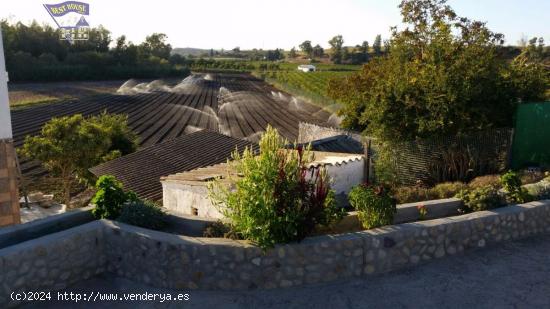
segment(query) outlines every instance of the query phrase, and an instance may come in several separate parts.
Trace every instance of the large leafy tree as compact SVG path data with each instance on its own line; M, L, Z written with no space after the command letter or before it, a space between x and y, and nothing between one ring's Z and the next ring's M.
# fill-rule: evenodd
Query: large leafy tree
M318 58L322 58L324 54L324 49L318 44L314 46L312 51L313 55L313 57Z
M379 33L375 38L373 45L373 50L375 54L376 55L380 55L382 50L382 41L381 36Z
M338 35L336 36L335 36L330 40L328 42L331 47L331 59L334 63L339 64L342 62L343 54L343 45L344 41L342 35Z
M368 41L363 41L359 49L361 53L361 61L363 62L367 62L369 58L369 45Z
M498 54L504 39L502 35L490 31L484 23L459 17L443 0L403 0L400 5L403 22L408 25L402 32L392 27L392 36L389 41L390 51L386 56L373 58L360 73L341 81L333 81L329 86L329 93L338 100L346 103L342 113L345 117L343 125L389 140L409 140L421 137L429 137L460 133L494 127L511 126L516 103L524 98L524 94L529 93L529 97L541 96L541 88L519 91L513 76L529 67L525 64L510 65ZM545 84L545 75L520 74L523 78L521 85Z
M59 177L61 181L61 187L66 205L70 204L70 191L72 183L77 179L86 180L89 175L88 169L101 162L134 151L136 147L136 135L126 126L126 116L111 115L105 114L87 119L78 114L59 118L54 118L44 125L40 134L36 136L28 136L20 152L24 156L32 159L41 161L45 168L55 176Z
M162 33L154 33L151 35L147 36L144 42L140 46L141 50L144 55L149 55L157 57L163 59L168 59L170 55L172 48L170 44L166 43L167 35Z
M311 42L312 41L307 40L303 42L299 45L299 47L306 56L311 57L313 56L313 48Z

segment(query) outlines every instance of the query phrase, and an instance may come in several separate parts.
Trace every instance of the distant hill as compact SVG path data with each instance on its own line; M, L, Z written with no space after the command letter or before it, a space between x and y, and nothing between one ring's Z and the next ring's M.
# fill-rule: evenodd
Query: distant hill
M184 47L186 48L173 48L172 51L173 54L179 54L184 56L191 55L195 56L199 56L202 54L211 52L210 51L210 49L204 49L188 47Z

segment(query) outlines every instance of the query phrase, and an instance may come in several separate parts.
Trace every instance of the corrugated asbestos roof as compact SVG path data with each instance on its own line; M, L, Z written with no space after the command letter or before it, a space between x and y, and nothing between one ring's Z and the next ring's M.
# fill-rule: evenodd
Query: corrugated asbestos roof
M363 144L360 142L347 135L339 135L330 137L317 140L311 142L312 150L316 151L331 152L344 153L363 154L364 152ZM304 145L308 145L305 142Z
M164 182L175 182L190 185L196 185L203 186L213 179L219 179L223 182L231 182L227 177L228 173L235 178L236 174L232 166L229 166L225 163L220 163L215 165L182 172L166 176L161 179ZM316 168L321 166L342 165L352 162L359 161L364 159L363 155L345 153L325 152L314 151L314 160L307 165L311 168Z
M95 175L99 176L108 174L114 176L124 184L125 189L131 190L137 193L139 197L155 201L162 199L162 187L160 181L160 177L226 162L236 148L241 152L249 146L256 150L258 146L251 142L234 138L214 132L204 130L154 145L97 166L89 170Z

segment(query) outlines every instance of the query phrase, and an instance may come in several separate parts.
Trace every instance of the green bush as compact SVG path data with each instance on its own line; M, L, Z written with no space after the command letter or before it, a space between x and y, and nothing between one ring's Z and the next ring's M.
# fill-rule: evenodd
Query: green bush
M398 187L394 189L392 195L396 200L397 203L402 204L436 199L436 197L432 195L432 193L429 188L418 186L404 186L402 187Z
M439 184L432 188L427 188L419 186L405 187L399 187L393 190L393 196L397 201L399 203L407 203L423 201L429 200L450 198L455 196L458 192L469 187L465 184L460 182L448 182Z
M121 213L117 220L129 224L145 228L156 230L160 230L167 226L166 215L162 208L149 201L133 200L134 201L129 201L123 204Z
M372 186L364 184L354 187L349 193L348 198L351 205L353 207L359 212L358 216L364 228L368 229L382 226L392 224L394 216L397 210L395 200L390 196L388 191L382 186Z
M441 199L454 197L456 194L462 190L466 189L468 186L465 184L461 182L447 182L445 183L441 183L430 189L431 192L433 192L433 195L437 197L437 199Z
M311 179L307 177L309 173L308 164L312 159L311 152L300 147L291 150L283 149L289 143L280 137L277 131L269 126L260 141L260 152L258 156L250 149L246 149L241 156L237 151L233 155L234 161L230 163L229 179L234 185L230 189L224 181L216 180L209 184L209 191L212 201L229 220L233 231L240 237L253 241L263 249L273 246L277 243L286 243L300 240L312 233L317 225L328 225L343 216L343 210L335 205L334 191L329 187L327 174L321 169L316 169Z
M232 238L231 235L231 227L227 224L223 223L223 222L219 220L214 222L208 223L203 233L203 237L214 238Z
M544 177L545 177L543 172L537 170L533 171L527 170L520 170L518 174L522 184L529 184L536 183L544 179Z
M503 198L499 193L497 188L489 185L490 186L486 186L473 189L466 189L459 192L456 197L462 200L465 207L460 210L463 212L467 212L480 211L492 209L500 207L506 204Z
M537 200L541 200L550 199L550 181L541 181L541 182L525 186L528 192L533 198Z
M522 187L522 183L520 178L518 174L512 171L508 171L507 173L503 174L500 178L501 183L503 188L506 192L507 199L512 203L523 203L528 202L533 200L533 198L526 189Z
M115 219L120 216L123 204L129 201L138 201L137 196L131 191L127 193L123 190L122 184L112 175L104 175L99 178L96 183L96 187L97 191L91 202L95 206L91 213L98 219Z
M485 176L480 176L475 178L469 182L468 186L472 189L474 189L488 186L492 186L498 188L502 187L501 186L500 177L499 175L483 175Z

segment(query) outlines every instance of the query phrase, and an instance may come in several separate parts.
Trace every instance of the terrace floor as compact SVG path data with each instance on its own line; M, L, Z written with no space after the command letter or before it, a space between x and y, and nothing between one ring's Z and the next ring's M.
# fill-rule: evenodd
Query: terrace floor
M103 308L107 306L111 309L120 308L550 308L550 296L550 235L546 235L519 241L506 242L484 249L468 251L463 255L444 258L416 268L363 279L297 288L262 291L230 292L208 291L178 291L152 288L123 279L107 276L97 277L65 290L69 292L88 293L92 292L125 293L189 293L190 301L166 303L150 302L73 303L75 302L30 304L22 308Z

